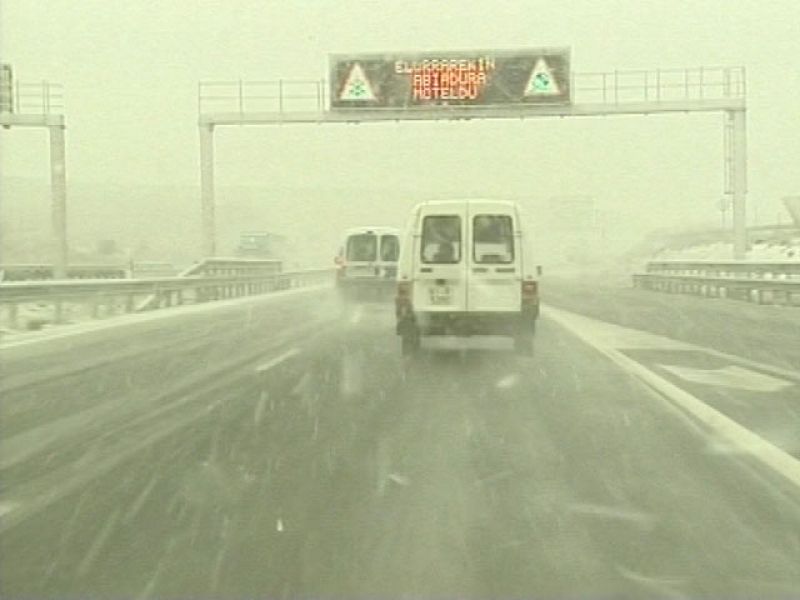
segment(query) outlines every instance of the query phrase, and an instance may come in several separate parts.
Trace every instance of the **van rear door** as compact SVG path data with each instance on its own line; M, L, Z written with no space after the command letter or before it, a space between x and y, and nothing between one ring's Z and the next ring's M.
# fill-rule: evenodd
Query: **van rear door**
M491 205L470 204L468 231L470 238L468 264L467 308L472 312L510 312L519 311L521 306L521 293L522 263L519 224L513 210Z
M377 271L376 263L378 258L378 237L371 231L367 231L360 233L353 233L348 236L345 246L347 268L346 273L348 278L372 278L376 277Z
M394 233L382 233L380 236L380 248L379 257L380 277L387 279L395 279L397 272L397 263L399 256L400 247L399 236Z
M463 210L451 209L443 212L435 212L422 211L419 227L419 235L415 237L414 258L414 297L413 302L415 310L426 312L462 312L466 310L466 261L464 240L466 240L466 216Z

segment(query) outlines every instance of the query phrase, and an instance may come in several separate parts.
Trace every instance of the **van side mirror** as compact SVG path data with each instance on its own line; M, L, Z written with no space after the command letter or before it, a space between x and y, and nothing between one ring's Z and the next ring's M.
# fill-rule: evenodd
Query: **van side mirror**
M537 265L536 270L537 276L541 276L543 272L543 270L541 265Z

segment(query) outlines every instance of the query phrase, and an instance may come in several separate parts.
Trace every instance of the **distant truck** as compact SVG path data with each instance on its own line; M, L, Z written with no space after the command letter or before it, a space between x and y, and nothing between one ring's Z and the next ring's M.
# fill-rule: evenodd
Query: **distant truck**
M261 232L246 232L241 234L239 243L236 249L237 256L251 258L284 259L287 246L287 240L285 236L269 232Z

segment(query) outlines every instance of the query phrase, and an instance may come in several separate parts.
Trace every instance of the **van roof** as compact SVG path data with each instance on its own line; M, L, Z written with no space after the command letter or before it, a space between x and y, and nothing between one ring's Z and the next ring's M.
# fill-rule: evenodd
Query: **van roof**
M369 233L380 234L394 234L399 235L401 230L398 228L386 226L362 226L345 229L345 234L346 236Z
M460 209L478 205L483 206L491 206L499 209L514 210L518 210L518 203L506 200L498 200L473 198L467 199L439 200L431 200L419 204L414 208L415 212L425 208L431 208Z

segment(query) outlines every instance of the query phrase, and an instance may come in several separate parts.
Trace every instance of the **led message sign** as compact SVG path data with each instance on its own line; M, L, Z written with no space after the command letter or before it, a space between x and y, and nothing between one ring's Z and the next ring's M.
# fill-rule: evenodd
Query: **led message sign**
M332 109L363 109L468 106L561 104L571 103L569 51L563 49L551 50L532 50L484 52L449 52L401 55L370 55L348 56L335 55L330 57L330 103Z

